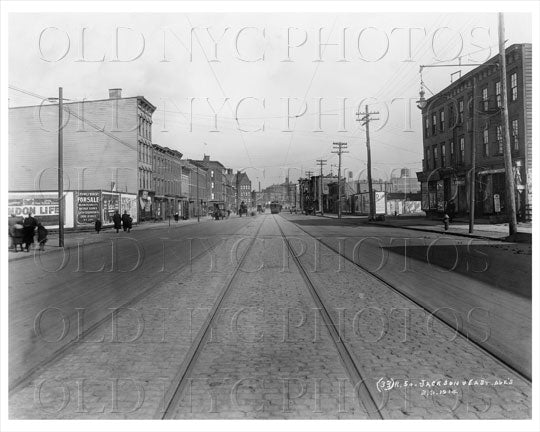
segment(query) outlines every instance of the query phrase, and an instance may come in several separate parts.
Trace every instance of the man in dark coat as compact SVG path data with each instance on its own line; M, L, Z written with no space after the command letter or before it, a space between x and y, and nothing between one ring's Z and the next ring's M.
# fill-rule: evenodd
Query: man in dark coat
M130 217L127 212L128 211L124 211L123 216L122 214L121 220L124 233L125 232L129 230L130 226Z
M45 244L47 241L48 231L42 224L38 222L37 228L38 238L39 249L40 251L44 251Z
M23 222L23 243L24 241L26 251L29 253L30 245L34 243L35 228L37 227L37 220L33 217L31 213L29 213L27 218Z
M449 218L449 222L453 222L453 218L455 217L456 211L455 207L455 203L453 199L452 199L448 202L446 210L446 214L448 214Z
M9 232L10 244L10 249L17 251L17 245L21 243L21 251L22 247L21 241L22 237L21 235L22 231L23 218L12 213L8 221Z
M112 219L113 219L114 227L114 229L115 227L117 234L122 227L122 218L120 215L118 210L115 210L115 212Z

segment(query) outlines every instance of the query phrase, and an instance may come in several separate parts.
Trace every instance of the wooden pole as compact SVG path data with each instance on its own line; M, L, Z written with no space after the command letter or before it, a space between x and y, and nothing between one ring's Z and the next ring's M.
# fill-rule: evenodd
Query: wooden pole
M501 71L501 100L502 104L501 109L502 136L504 144L504 162L505 168L506 196L505 203L509 227L509 235L511 236L517 233L517 223L514 178L514 173L512 163L508 112L507 89L506 65L505 46L505 38L504 17L502 13L499 13L499 52Z

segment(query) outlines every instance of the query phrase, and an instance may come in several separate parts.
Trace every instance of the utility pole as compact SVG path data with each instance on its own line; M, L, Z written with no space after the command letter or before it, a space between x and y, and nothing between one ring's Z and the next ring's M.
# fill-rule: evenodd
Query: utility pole
M338 166L338 218L341 219L341 201L342 197L341 190L341 159L342 153L348 153L348 151L342 149L347 149L347 143L339 142L334 142L333 145L335 151L332 151L332 153L338 154L339 159Z
M323 166L327 164L326 163L327 160L321 159L315 161L320 165L320 177L319 198L319 210L321 214L322 216L323 214L323 204L322 200L323 194L322 195L323 181Z
M365 113L358 112L357 115L358 116L357 121L362 121L362 126L366 126L366 136L367 158L368 180L369 201L370 205L370 209L369 220L374 220L375 214L373 190L371 168L371 153L370 146L369 125L370 121L377 120L379 119L369 117L374 114L379 114L379 112L369 112L368 104L365 104ZM359 115L363 115L362 119Z
M59 247L64 247L64 204L63 171L63 88L59 86L59 108L58 141L58 194L59 216Z
M469 218L469 233L473 234L474 230L475 206L475 188L476 180L475 182L476 148L476 140L475 117L476 119L475 103L476 75L473 75L472 94L471 106L472 118L472 138L471 159L470 182L470 187L469 196L470 200L469 207L470 205Z
M506 187L506 208L509 226L509 235L511 236L517 233L517 222L515 197L514 174L512 163L508 112L507 89L506 65L505 46L505 36L504 17L503 13L499 13L499 52L501 71L501 100L502 128L504 144L504 159Z
M197 211L197 221L200 222L200 210L199 191L199 167L200 166L196 165L196 191Z

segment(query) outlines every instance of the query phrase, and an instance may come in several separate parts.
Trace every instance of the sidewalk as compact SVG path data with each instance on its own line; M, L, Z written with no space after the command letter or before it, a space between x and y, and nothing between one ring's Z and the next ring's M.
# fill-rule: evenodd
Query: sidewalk
M495 224L491 224L487 219L475 219L474 230L472 234L469 233L469 224L468 219L462 218L456 218L450 225L449 229L445 232L442 220L432 219L422 216L386 216L385 221L375 221L369 222L366 216L342 215L342 220L355 221L361 223L429 232L441 233L452 235L503 241L530 243L532 242L532 222L518 223L518 234L513 238L509 238L507 223ZM325 214L324 217L337 218L337 214Z
M110 240L112 234L118 235L112 226L104 227L98 235L94 229L90 228L82 230L71 231L65 231L64 238L64 250L75 248L84 240L84 245L88 245ZM59 246L58 230L49 230L48 240L45 246L45 252L39 252L37 243L34 243L33 247L29 252L22 251L15 252L9 249L8 256L8 260L11 261L34 257L35 254L46 254L58 252L63 250ZM155 222L151 221L140 224L136 224L132 229L133 232L168 228L177 228L198 223L196 218L192 218L187 220L181 220L177 222L167 220ZM201 216L200 223L212 220L209 216Z

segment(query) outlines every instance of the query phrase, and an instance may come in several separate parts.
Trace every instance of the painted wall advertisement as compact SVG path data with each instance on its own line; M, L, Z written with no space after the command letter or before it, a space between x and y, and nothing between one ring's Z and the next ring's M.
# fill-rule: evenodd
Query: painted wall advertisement
M8 198L8 214L13 214L25 217L31 213L40 222L45 226L51 228L57 228L59 225L59 212L58 197L56 192L21 192L17 193L9 193ZM64 227L69 228L74 228L74 199L73 192L66 192L64 196L64 206L65 210L64 221Z
M86 191L84 192L77 192L77 200L76 221L77 225L93 225L96 219L100 218L100 211L101 191Z

